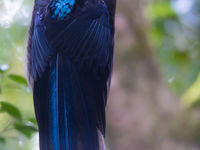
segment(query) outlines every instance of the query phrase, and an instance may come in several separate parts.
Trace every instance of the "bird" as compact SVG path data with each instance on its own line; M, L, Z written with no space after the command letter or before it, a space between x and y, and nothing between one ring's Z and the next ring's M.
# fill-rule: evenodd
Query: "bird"
M116 0L35 0L28 35L26 55L27 80L31 87L33 92L34 106L36 118L38 124L39 136L39 144L40 150L104 150L105 146L104 142L106 125L105 110L110 87L113 64L114 52L115 18Z

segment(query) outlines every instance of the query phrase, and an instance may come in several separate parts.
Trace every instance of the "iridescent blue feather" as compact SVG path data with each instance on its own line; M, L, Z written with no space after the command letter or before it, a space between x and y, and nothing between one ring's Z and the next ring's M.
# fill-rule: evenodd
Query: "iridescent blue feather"
M52 11L52 18L58 18L60 20L64 19L71 11L74 6L75 2L75 0L53 0L51 5L50 7Z
M51 136L50 137L50 141L52 142L50 142L53 149L54 150L59 150L59 132L58 128L59 130L58 117L58 111L57 94L57 83L56 78L57 80L56 66L54 63L51 67L50 76L50 94L49 105L50 109L49 113L50 123L50 131L49 131Z

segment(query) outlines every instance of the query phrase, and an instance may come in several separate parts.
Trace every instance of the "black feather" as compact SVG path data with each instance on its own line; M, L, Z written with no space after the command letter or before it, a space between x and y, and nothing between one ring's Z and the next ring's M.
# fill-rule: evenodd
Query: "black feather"
M67 16L64 20L53 19L49 8L50 0L41 1L36 0L35 3L30 31L28 46L28 70L33 83L34 101L36 116L39 125L40 145L40 150L99 150L99 130L105 137L105 110L112 69L113 59L114 33L114 15L115 8L113 4L109 6L108 0L106 2L93 0L86 5L80 0L78 0L71 14ZM56 98L55 95L55 88L56 90Z

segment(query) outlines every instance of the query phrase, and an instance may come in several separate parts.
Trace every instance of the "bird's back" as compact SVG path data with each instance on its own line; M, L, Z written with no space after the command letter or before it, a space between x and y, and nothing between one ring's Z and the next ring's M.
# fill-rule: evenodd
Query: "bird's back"
M113 58L113 47L114 25L112 13L109 8L103 0L88 0L88 3L84 0L40 0L36 0L33 15L32 22L30 28L27 52L29 79L33 88L35 110L39 128L40 140L40 150L95 150L102 149L103 137L105 134L105 108L106 104Z

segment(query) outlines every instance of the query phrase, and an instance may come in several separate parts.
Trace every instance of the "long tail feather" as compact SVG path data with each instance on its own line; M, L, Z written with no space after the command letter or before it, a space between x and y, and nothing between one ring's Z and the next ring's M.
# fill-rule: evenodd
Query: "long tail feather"
M81 65L70 61L67 57L59 53L57 56L51 63L45 72L42 78L34 83L34 98L36 115L39 127L40 141L40 150L99 150L99 137L98 137L100 130L102 135L104 135L105 129L105 103L107 91L107 86L104 78L101 77L84 70Z

